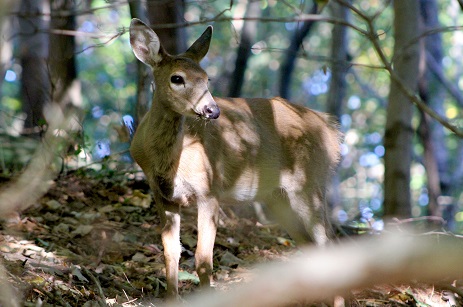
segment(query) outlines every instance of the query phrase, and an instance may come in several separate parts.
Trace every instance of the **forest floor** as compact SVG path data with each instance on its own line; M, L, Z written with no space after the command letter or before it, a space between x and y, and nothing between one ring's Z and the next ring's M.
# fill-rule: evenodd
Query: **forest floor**
M154 209L150 207L150 196L147 185L141 180L130 179L125 175L101 176L92 171L80 174L72 173L56 179L51 189L32 207L0 227L0 262L6 268L9 282L13 285L16 297L26 306L137 306L148 303L152 306L162 304L165 293L165 273L160 236L159 219ZM252 279L253 267L257 264L270 261L286 261L296 250L284 232L278 227L264 226L258 223L251 206L238 215L230 209L225 209L221 213L214 253L214 277L216 291L225 291L237 283L245 283ZM447 294L432 285L414 284L410 285L382 285L353 292L352 306L451 306ZM198 290L198 279L194 269L194 252L197 232L194 208L182 211L182 244L184 249L180 263L180 294L185 297ZM323 302L308 306L327 306Z

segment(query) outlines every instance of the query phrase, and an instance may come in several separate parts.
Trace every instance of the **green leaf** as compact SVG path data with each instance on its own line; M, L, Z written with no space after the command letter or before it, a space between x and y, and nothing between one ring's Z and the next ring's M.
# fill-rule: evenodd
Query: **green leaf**
M197 276L192 274L185 271L181 271L178 273L178 277L179 281L190 281L194 283L195 284L199 284L200 281L198 277Z

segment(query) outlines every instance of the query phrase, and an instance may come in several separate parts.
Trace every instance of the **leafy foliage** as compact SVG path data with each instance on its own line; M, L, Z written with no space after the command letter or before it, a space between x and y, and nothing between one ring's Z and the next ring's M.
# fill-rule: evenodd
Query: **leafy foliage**
M124 152L129 147L121 126L123 115L134 115L136 96L136 63L129 46L126 32L130 18L127 2L92 1L91 10L78 9L77 55L79 79L82 84L85 118L83 124L85 141L74 153L82 161L89 164L110 154ZM340 119L341 127L345 134L345 142L343 146L343 159L340 169L343 206L338 217L342 222L354 219L368 207L376 216L381 214L383 170L382 157L384 153L383 132L386 116L385 103L387 99L389 86L389 75L385 73L368 37L350 29L348 34L349 70L346 76L348 87L343 114ZM258 22L257 37L247 69L243 96L259 96L270 97L278 94L279 69L291 35L300 24L294 21L312 3L308 1L286 1L265 0L261 2L263 20ZM232 70L245 8L245 4L225 1L192 1L187 3L185 19L189 24L187 31L191 40L199 35L207 24L214 24L214 37L209 54L202 63L211 78L211 89L215 95L224 95L228 90L228 77ZM332 64L329 47L333 24L329 21L329 6L322 12L326 19L318 22L311 34L304 42L298 57L296 69L291 87L293 101L322 111L326 109L327 90L330 82ZM460 79L463 69L458 57L463 46L460 29L456 26L463 20L456 3L451 1L441 1L439 18L442 25L450 28L442 30L444 57L443 65L446 77L461 90L463 84ZM7 134L20 133L17 127L22 117L20 108L19 85L21 66L13 61L8 68L7 77L3 83L1 101L1 127ZM356 7L365 14L373 15L379 13L375 19L375 27L383 50L388 57L392 57L393 35L391 21L393 17L390 1L363 1L355 2ZM414 142L415 157L412 169L413 215L418 216L425 214L427 202L427 181L422 158L423 148L417 138ZM453 170L461 169L462 141L447 131L446 142L449 152L449 164ZM443 113L457 125L462 125L461 107L450 94L446 94ZM461 231L463 224L463 213L460 188L448 196L456 207L457 230ZM348 23L365 30L366 24L351 11ZM457 187L463 180L457 173L452 181ZM415 112L414 128L418 127L419 117ZM121 156L123 161L129 161L130 157L126 154Z

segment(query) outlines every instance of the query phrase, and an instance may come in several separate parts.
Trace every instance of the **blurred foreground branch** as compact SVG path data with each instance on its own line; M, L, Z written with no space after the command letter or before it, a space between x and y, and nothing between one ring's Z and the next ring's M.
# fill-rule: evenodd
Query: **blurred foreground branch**
M66 128L69 126L70 116L65 117L60 108L57 104L51 104L46 107L46 116L48 120L48 128L38 148L34 154L25 170L14 180L3 188L0 192L0 216L4 218L9 217L15 213L26 209L47 192L61 168L59 162L60 153L66 149L67 140L63 136L66 132Z
M1 261L0 264L0 306L11 307L19 307L20 305L18 301L17 296L7 277L7 272L2 263Z
M411 281L434 282L444 279L459 278L463 277L463 268L461 261L463 254L463 247L462 240L448 235L437 235L433 238L410 236L388 236L354 242L344 243L323 249L309 248L301 250L301 254L291 259L286 263L274 263L265 265L255 272L256 279L249 283L240 285L226 293L221 292L211 293L203 293L188 300L188 306L192 307L265 306L280 306L291 303L300 302L313 302L327 300L339 295L347 295L350 290L370 287L376 284L395 283ZM169 306L182 306L173 304Z

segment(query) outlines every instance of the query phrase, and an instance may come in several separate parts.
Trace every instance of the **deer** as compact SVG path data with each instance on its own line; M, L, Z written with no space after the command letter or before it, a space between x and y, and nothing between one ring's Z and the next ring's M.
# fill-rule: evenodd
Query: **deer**
M208 76L200 63L208 52L212 36L212 26L208 26L204 32L183 54L171 55L165 51L156 33L146 24L135 18L130 23L130 44L136 58L152 68L155 88L151 107L140 123L133 137L130 149L131 155L144 173L151 189L155 205L160 215L162 226L161 234L165 264L168 297L178 297L178 268L181 251L180 231L181 209L187 206L197 206L197 242L195 254L195 268L199 278L200 287L209 287L213 281L213 251L219 216L219 204L233 203L250 205L254 200L266 204L273 215L297 245L312 243L322 246L333 240L334 235L326 202L326 191L332 174L340 158L341 133L335 120L330 115L291 103L281 98L225 98L213 97L208 87Z

